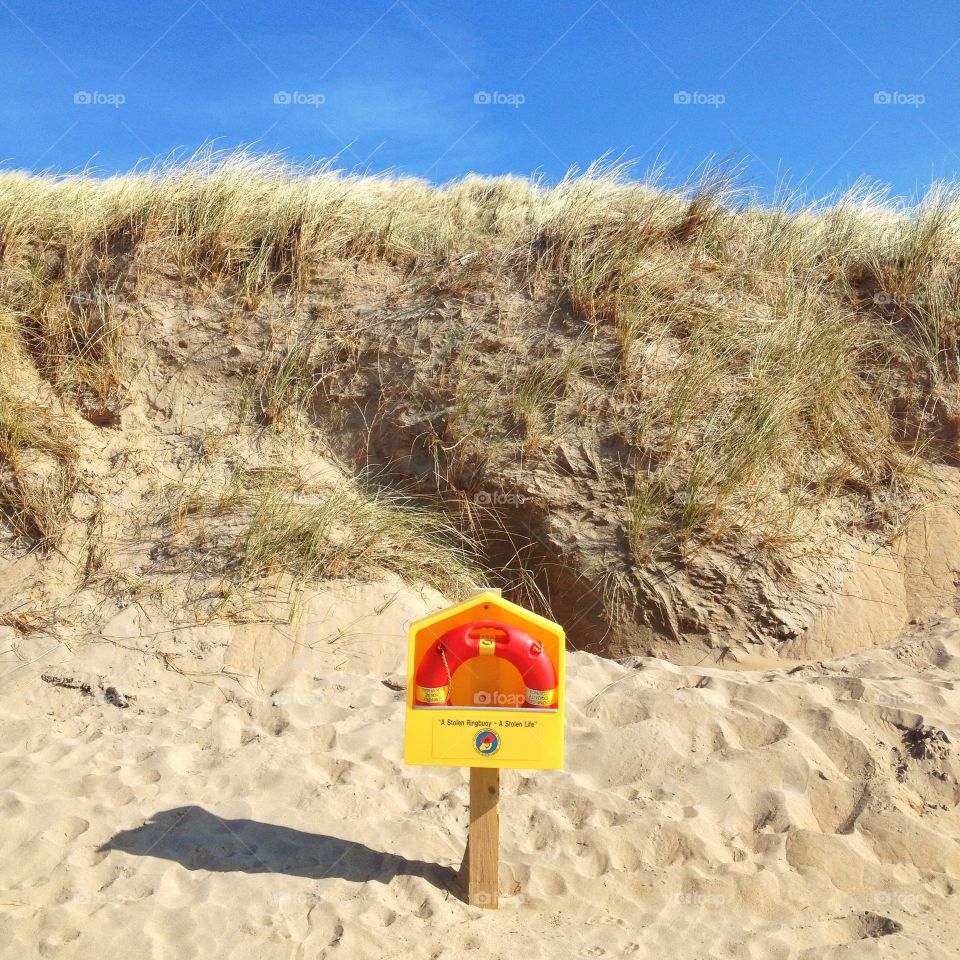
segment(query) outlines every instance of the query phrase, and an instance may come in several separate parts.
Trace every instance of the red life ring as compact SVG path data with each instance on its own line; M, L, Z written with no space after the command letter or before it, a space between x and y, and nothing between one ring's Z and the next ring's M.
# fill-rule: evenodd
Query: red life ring
M555 667L549 656L544 651L542 645L520 629L493 620L485 620L465 623L446 632L429 648L418 666L415 677L415 706L450 706L452 676L463 663L478 656L495 654L510 663L521 673L526 689L523 708L548 708L556 706L557 678Z

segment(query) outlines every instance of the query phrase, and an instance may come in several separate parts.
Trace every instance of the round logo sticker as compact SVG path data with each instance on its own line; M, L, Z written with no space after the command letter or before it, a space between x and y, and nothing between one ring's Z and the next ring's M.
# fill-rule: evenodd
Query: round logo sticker
M491 730L483 730L476 735L474 745L478 753L484 756L491 756L497 752L500 746L500 739L499 735Z

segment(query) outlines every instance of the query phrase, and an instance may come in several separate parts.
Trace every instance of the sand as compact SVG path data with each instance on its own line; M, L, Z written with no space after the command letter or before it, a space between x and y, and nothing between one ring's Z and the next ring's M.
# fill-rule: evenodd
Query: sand
M136 958L489 957L787 958L956 957L960 940L960 823L958 819L960 618L921 625L886 647L813 663L751 671L676 665L649 657L616 662L573 651L568 658L567 763L563 772L506 771L503 775L501 909L495 913L469 907L454 891L466 833L467 772L460 769L407 767L402 754L404 633L410 620L442 604L441 598L388 584L332 589L310 605L313 650L257 624L177 629L145 621L131 608L103 630L109 641L68 648L45 634L0 636L0 812L0 958Z

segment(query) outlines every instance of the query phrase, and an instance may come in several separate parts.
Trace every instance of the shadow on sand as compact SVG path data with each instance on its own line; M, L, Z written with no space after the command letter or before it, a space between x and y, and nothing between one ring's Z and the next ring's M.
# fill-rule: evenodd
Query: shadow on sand
M401 875L421 877L439 889L461 896L456 869L375 850L361 843L247 819L223 819L194 804L156 813L140 827L119 832L100 847L101 851L115 851L176 861L189 870L261 874L275 873L312 879L339 878L355 882L375 881L386 883Z

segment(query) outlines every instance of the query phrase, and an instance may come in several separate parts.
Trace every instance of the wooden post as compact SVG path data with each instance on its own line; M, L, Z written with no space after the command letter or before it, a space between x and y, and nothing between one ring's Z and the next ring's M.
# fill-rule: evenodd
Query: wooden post
M467 864L467 891L469 904L484 909L498 909L499 889L499 818L500 770L496 768L484 768L472 767L470 771L470 799L468 839L465 857ZM500 588L484 588L477 593L491 592L501 597Z
M470 779L470 818L467 853L468 869L468 900L470 905L488 909L498 909L499 881L499 816L500 770L496 768L471 768Z

